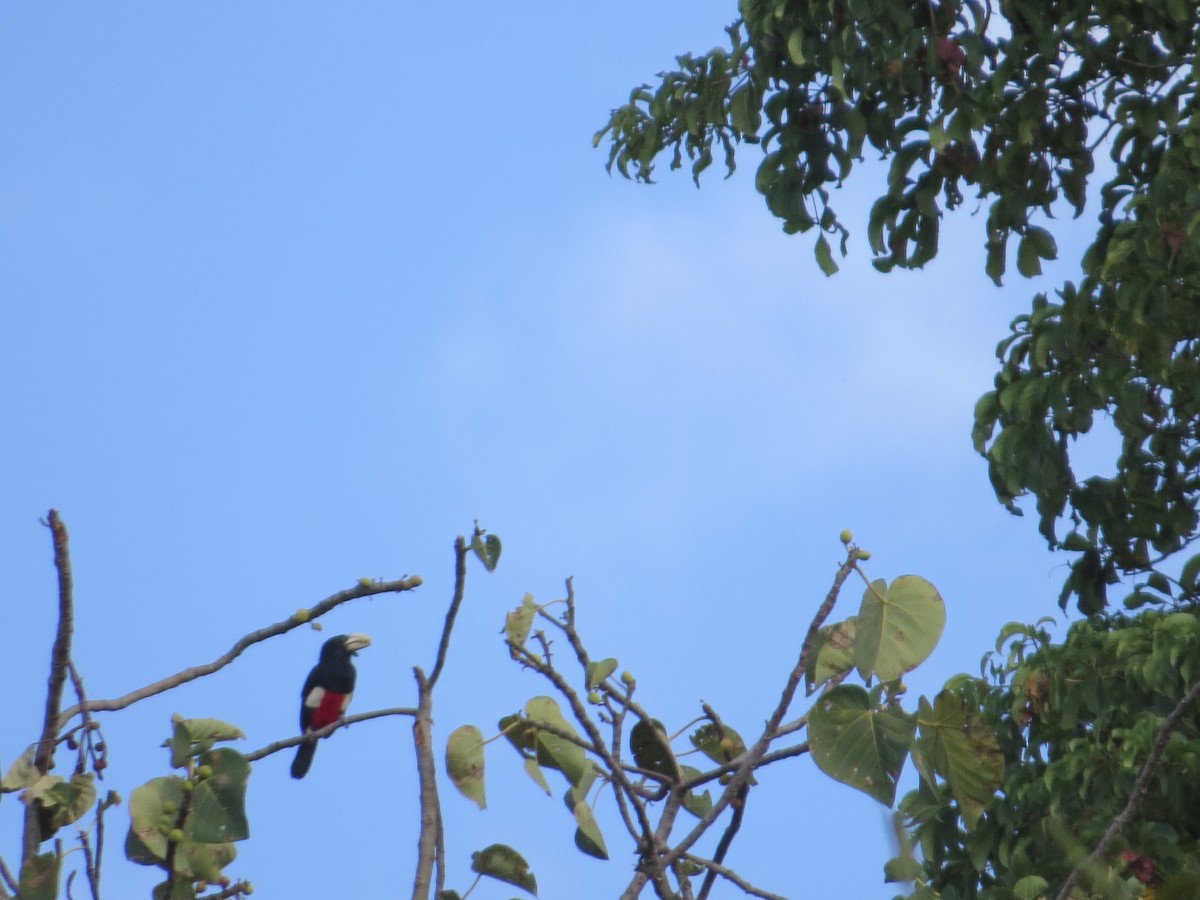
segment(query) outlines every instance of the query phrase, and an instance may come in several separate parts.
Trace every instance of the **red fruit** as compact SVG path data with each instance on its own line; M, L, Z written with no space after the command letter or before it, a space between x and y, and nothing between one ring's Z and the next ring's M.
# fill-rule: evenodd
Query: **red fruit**
M944 36L939 39L938 46L938 59L945 67L948 73L952 75L958 75L966 59L966 52L950 36Z

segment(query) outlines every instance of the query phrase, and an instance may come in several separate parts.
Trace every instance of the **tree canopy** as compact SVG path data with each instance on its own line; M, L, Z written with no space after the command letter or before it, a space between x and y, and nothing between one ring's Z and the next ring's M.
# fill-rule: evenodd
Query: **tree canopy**
M788 233L817 232L815 256L825 274L835 273L834 244L844 256L849 232L835 212L831 189L845 184L868 152L889 162L866 228L876 268L920 268L937 256L942 219L972 198L984 205L982 265L998 285L1012 260L1023 277L1040 274L1042 260L1057 258L1054 216L1095 212L1098 230L1080 261L1080 275L1050 295L1038 294L999 346L1000 372L975 411L974 445L986 456L996 495L1012 512L1025 494L1034 499L1041 532L1050 546L1078 553L1060 600L1092 614L1107 604L1107 588L1125 574L1148 573L1195 538L1200 481L1200 361L1200 308L1193 299L1200 270L1200 123L1196 122L1195 54L1200 11L1182 0L1131 2L1003 0L997 7L974 0L896 3L878 0L741 0L739 18L727 29L729 46L677 57L677 68L636 89L594 139L610 138L609 168L648 182L660 157L669 153L672 169L689 160L696 183L720 150L732 174L740 144L760 145L755 186ZM1121 447L1110 472L1085 478L1072 457L1074 441L1091 430L1100 416L1117 430Z

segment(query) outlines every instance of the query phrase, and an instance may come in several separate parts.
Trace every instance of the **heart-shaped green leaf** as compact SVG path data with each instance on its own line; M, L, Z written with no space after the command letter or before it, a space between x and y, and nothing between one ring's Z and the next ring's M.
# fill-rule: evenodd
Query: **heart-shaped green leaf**
M868 692L859 686L841 685L822 694L810 712L808 730L811 753L818 767L831 777L860 790L889 806L893 803L899 774L912 743L916 722L915 718L901 711L885 707L873 707Z

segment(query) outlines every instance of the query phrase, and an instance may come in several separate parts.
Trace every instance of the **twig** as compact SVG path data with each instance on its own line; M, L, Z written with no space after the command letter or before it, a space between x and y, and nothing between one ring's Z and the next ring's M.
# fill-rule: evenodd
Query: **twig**
M85 859L85 872L93 900L99 900L98 859L93 851L86 832L82 828L79 832L79 838ZM98 817L102 816L102 804L98 804Z
M1055 900L1067 900L1085 869L1092 867L1100 861L1110 845L1136 813L1146 795L1171 735L1175 730L1187 709L1200 695L1200 682L1197 682L1164 720L1160 726L1148 756L1140 772L1125 806L1108 827L1096 847L1088 857L1075 865Z
M217 894L204 895L197 900L228 900L248 894L249 882L239 880Z
M450 638L456 617L463 601L466 575L465 571L467 551L465 539L460 536L455 542L455 585L453 597L446 616L434 666L428 679L429 689L433 688L439 678L447 657Z
M53 765L53 757L63 691L67 675L73 626L73 581L69 553L69 535L56 509L51 509L48 514L47 524L52 534L54 553L54 563L58 576L59 607L57 628L51 655L51 667L41 736L34 758L34 766L44 776ZM25 807L22 852L22 865L36 856L42 838L40 820L41 803L32 800Z
M860 552L852 545L848 550L847 558L835 574L830 590L810 623L798 660L788 678L778 704L768 720L759 739L741 758L735 774L723 793L705 815L668 855L668 863L686 852L700 839L735 798L742 784L748 780L752 771L761 764L771 740L774 738L808 666L809 657L820 629L834 608L844 581L857 567Z
M306 741L320 739L328 736L341 728L360 722L381 717L401 715L416 716L418 711L414 708L400 707L375 710L344 717L320 729L274 742L245 755L246 761L253 762L280 751L300 744Z
M88 701L85 706L78 704L70 708L58 718L59 728L74 716L86 710L91 712L116 711L194 680L214 673L230 663L252 645L285 633L323 615L340 605L355 599L386 593L397 593L415 589L423 583L419 575L386 582L361 582L352 588L333 594L309 609L304 621L293 615L286 619L248 634L240 639L224 654L212 662L192 667L114 699Z
M712 860L707 859L688 853L683 853L681 858L703 867L711 874L719 875L729 881L740 889L746 894L768 900L788 900L785 897L757 888L731 870Z
M749 793L750 783L745 781L741 787L737 800L732 803L734 810L732 817L716 848L713 858L712 863L718 866L722 864L730 846L741 826ZM710 868L702 885L698 900L706 900L719 873L714 869Z
M17 881L8 867L5 861L0 856L0 877L14 895L19 893L19 886ZM6 892L5 894L0 896L7 896Z
M420 666L413 667L418 689L418 705L413 725L413 737L418 769L421 823L418 841L418 856L413 888L413 900L428 900L432 888L439 897L443 890L445 874L444 832L436 779L436 768L433 755L432 734L433 689L446 661L451 633L465 593L467 543L460 535L455 542L455 584L452 598L445 620L432 674L427 677Z

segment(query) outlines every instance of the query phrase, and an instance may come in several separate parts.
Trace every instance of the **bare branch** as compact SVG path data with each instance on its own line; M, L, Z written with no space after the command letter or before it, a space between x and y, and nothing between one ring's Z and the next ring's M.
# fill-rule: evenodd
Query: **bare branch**
M17 881L8 867L5 861L0 856L0 877L7 886L14 896L19 893L19 886ZM10 895L0 885L0 898L6 898Z
M776 735L808 666L809 658L821 627L833 610L844 582L851 572L856 569L860 551L851 545L847 552L847 557L836 572L829 592L811 621L797 661L788 678L777 706L767 721L761 736L749 750L743 754L734 776L722 794L704 816L667 856L667 865L689 850L706 832L736 797L741 787L760 764L771 741Z
M250 890L250 882L244 881L237 881L218 893L202 896L197 900L230 900L237 897L248 895Z
M419 575L392 581L373 582L365 580L346 590L333 594L309 609L303 620L294 615L286 619L248 634L240 639L224 654L212 662L192 667L114 699L88 701L85 708L91 712L114 711L123 709L141 700L157 695L194 680L212 674L229 664L252 645L285 633L325 614L340 605L355 599L387 593L398 593L415 589L423 583ZM70 718L83 712L84 706L77 703L58 718L58 727L62 727Z
M428 680L428 685L431 690L439 678L447 657L450 637L456 617L463 601L465 589L467 547L465 539L460 536L455 541L455 583L454 594L446 616L434 666Z
M413 667L418 689L418 705L413 725L413 736L417 762L421 821L418 842L418 856L413 888L413 900L428 900L432 888L439 897L443 891L445 876L444 828L436 782L436 768L433 755L432 728L433 689L445 665L453 626L465 594L467 544L464 537L460 536L455 540L455 582L452 598L446 617L432 674L427 677L421 667Z
M429 897L433 879L433 869L438 856L437 836L441 828L441 814L436 782L436 771L433 757L432 740L432 696L427 678L419 666L413 669L418 685L419 702L418 713L413 724L413 736L418 768L421 823L418 845L418 858L413 890L413 900L425 900Z
M1170 737L1190 705L1200 697L1200 682L1197 682L1164 720L1160 726L1145 763L1136 780L1126 805L1114 819L1091 854L1074 867L1055 900L1067 900L1085 870L1098 864L1111 844L1133 817L1143 801L1158 767Z
M42 732L34 757L34 765L41 774L46 774L53 765L53 757L63 691L67 676L73 627L73 581L69 553L69 535L56 509L50 509L47 524L52 534L54 553L54 563L58 576L59 600L58 624L51 654L51 664ZM39 815L41 807L38 802L28 802L25 807L22 852L22 865L35 856L42 839Z
M340 729L356 723L386 716L416 716L418 711L414 708L400 707L375 710L344 717L320 729L277 741L244 755L247 762L254 762L285 749L298 745L307 741L326 737Z
M729 869L712 860L707 859L688 853L684 853L680 857L708 870L710 874L718 875L729 881L740 889L746 894L766 900L788 900L785 897L757 888Z

